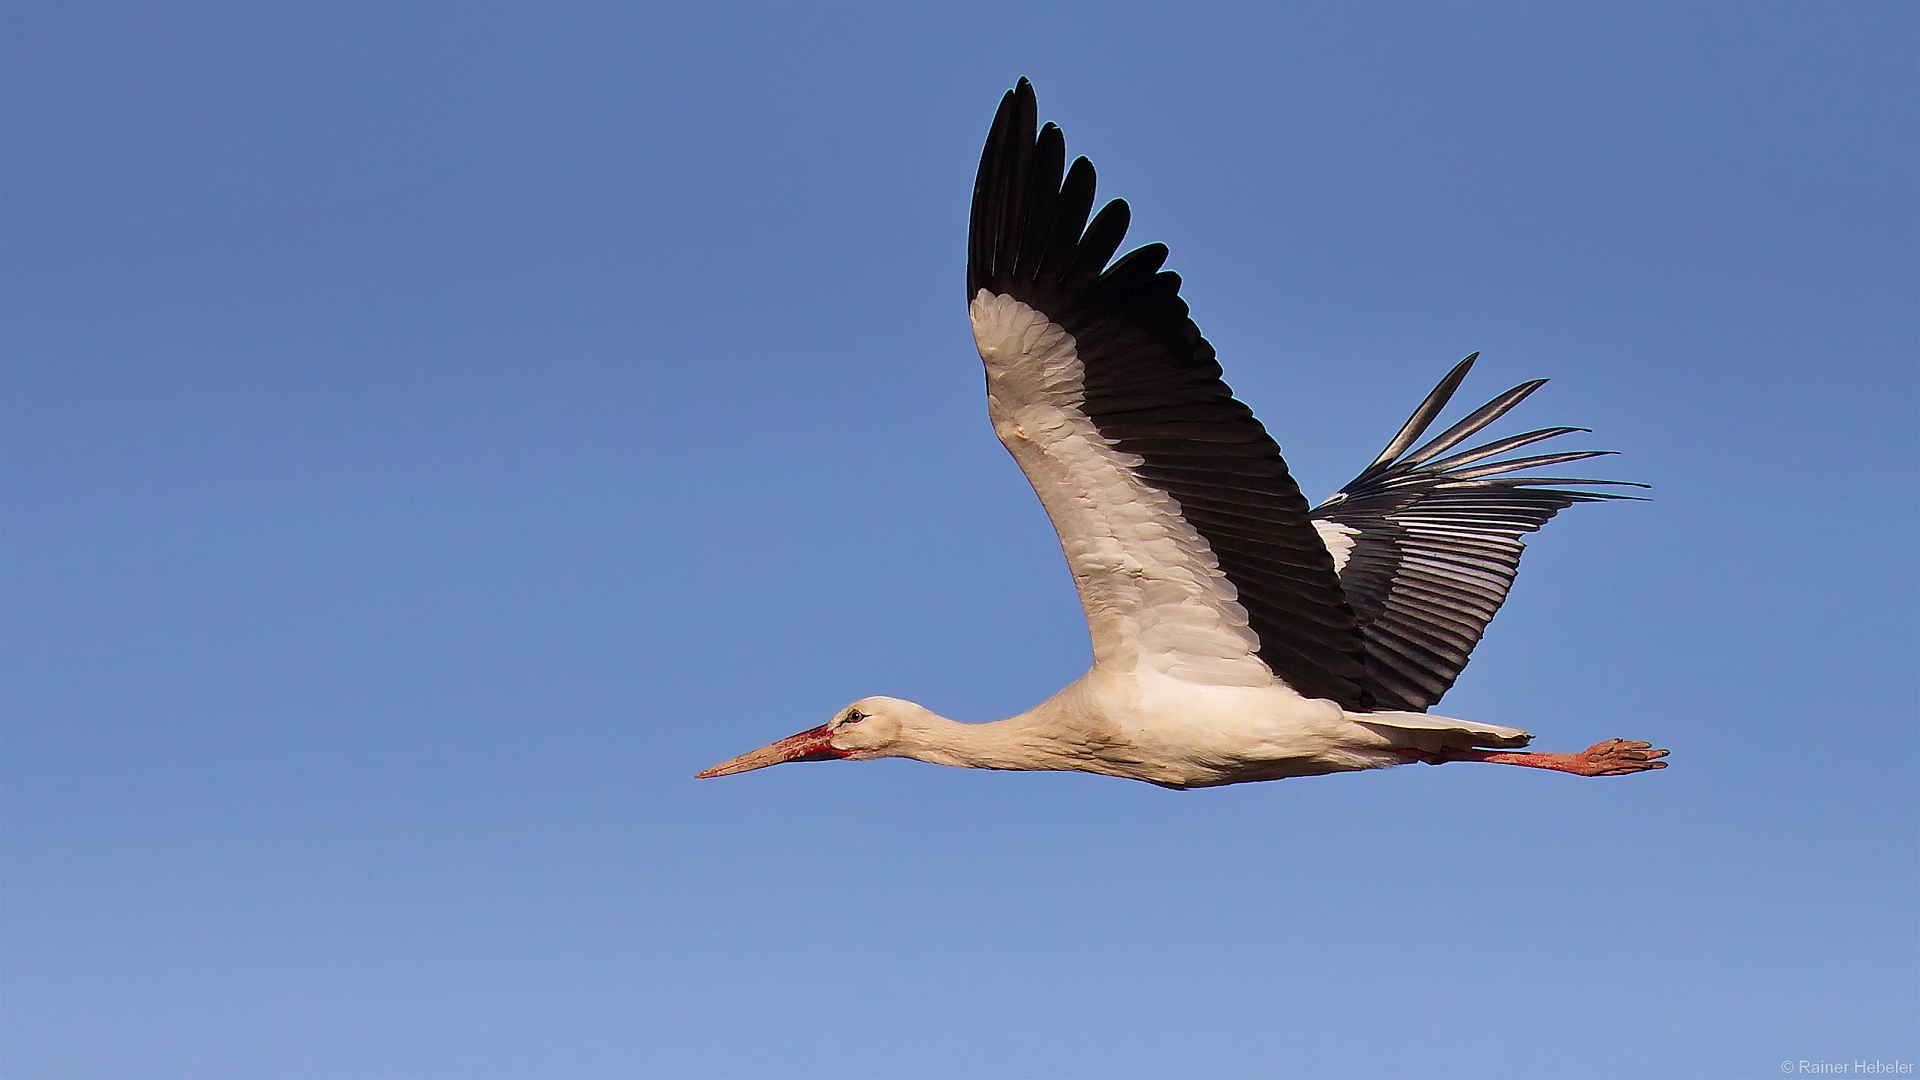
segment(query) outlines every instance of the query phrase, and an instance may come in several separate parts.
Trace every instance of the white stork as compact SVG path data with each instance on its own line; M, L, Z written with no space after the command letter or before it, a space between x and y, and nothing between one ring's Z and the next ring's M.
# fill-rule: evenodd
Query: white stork
M1663 768L1666 751L1614 738L1576 754L1516 753L1532 736L1517 729L1427 713L1454 682L1510 587L1528 534L1570 504L1622 497L1578 489L1608 482L1508 475L1604 452L1568 452L1492 460L1520 447L1582 429L1556 426L1450 452L1530 395L1544 379L1512 388L1410 453L1470 369L1473 355L1453 367L1376 459L1337 495L1310 510L1266 430L1223 381L1214 350L1193 323L1162 243L1138 248L1108 266L1130 222L1127 203L1114 199L1091 218L1096 172L1083 156L1066 169L1063 133L1051 123L1037 131L1035 94L1025 78L1002 100L982 157L973 196L967 268L970 311L995 431L1031 482L1059 535L1091 632L1094 662L1087 674L1032 710L995 723L960 723L896 697L864 697L818 726L700 772L700 778L728 775L784 762L899 757L958 767L1095 772L1182 789L1428 762L1481 761L1600 776Z

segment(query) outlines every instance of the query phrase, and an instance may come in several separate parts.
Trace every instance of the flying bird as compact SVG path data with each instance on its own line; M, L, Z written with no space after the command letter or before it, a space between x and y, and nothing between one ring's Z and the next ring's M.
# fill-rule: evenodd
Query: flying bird
M992 723L961 723L896 697L863 697L818 726L698 773L705 779L786 762L901 757L956 767L1093 772L1182 789L1395 766L1479 760L1597 777L1664 768L1666 751L1641 741L1607 740L1578 753L1526 753L1527 731L1427 712L1454 683L1511 586L1527 535L1570 504L1626 497L1589 489L1613 483L1514 474L1606 453L1580 450L1511 458L1510 452L1583 429L1553 426L1457 450L1545 382L1515 386L1416 448L1474 364L1470 355L1445 375L1373 462L1328 501L1310 509L1268 432L1225 383L1213 349L1190 318L1164 244L1147 244L1110 263L1129 225L1129 205L1116 198L1094 215L1095 169L1084 156L1067 167L1063 134L1051 122L1038 130L1034 90L1025 78L1001 102L976 174L966 283L973 334L985 368L989 415L996 433L1030 481L1057 531L1088 622L1095 662L1080 679L1025 713Z

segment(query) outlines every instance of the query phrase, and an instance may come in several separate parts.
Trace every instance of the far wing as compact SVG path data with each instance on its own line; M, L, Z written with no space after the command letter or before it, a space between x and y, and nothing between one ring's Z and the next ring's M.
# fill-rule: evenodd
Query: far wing
M1064 137L1051 123L1037 133L1034 94L1025 79L1002 100L974 187L967 286L975 336L987 371L990 414L997 433L1033 484L1060 537L1089 622L1097 664L1154 668L1187 681L1231 685L1268 685L1275 678L1306 697L1331 699L1350 709L1366 708L1364 643L1328 553L1274 441L1223 381L1213 351L1189 317L1177 274L1159 271L1168 249L1154 243L1107 265L1126 232L1129 208L1115 199L1087 224L1096 189L1094 169L1083 157L1064 173Z
M1522 538L1574 503L1626 498L1606 493L1557 488L1549 485L1611 485L1619 482L1506 475L1518 471L1599 456L1606 451L1578 451L1490 461L1521 447L1584 429L1561 427L1536 430L1442 457L1517 405L1546 382L1538 379L1508 390L1417 450L1406 452L1436 418L1471 367L1478 353L1457 364L1420 406L1374 463L1311 514L1339 568L1340 578L1365 635L1370 693L1379 710L1426 711L1451 687L1510 589L1524 548Z

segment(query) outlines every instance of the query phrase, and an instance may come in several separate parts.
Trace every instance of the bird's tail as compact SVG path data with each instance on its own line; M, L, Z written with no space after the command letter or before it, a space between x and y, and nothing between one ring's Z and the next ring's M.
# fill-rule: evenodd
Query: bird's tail
M1387 711L1351 714L1347 717L1387 739L1396 748L1416 749L1428 753L1437 753L1443 750L1494 749L1515 749L1528 746L1533 736L1524 730L1416 712Z

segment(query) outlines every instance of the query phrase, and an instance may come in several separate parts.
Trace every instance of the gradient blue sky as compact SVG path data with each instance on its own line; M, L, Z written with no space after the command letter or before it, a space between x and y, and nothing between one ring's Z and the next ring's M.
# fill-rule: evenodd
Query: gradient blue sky
M1915 435L1920 282L1920 19L1913 4L1145 6L6 5L0 12L4 339L0 1070L11 1076L1277 1075L1779 1076L1781 1060L1920 1059L1920 612ZM1452 361L1485 350L1465 396L1553 378L1506 426L1588 425L1602 475L1652 483L1650 503L1575 508L1548 528L1445 712L1531 728L1547 750L1643 736L1675 751L1666 773L1599 782L1497 767L1414 768L1181 794L1094 776L967 773L906 762L797 765L703 783L692 772L887 692L975 721L1023 710L1084 669L1087 637L1048 522L989 428L964 312L963 247L972 171L999 95L1020 75L1136 216L1130 243L1166 240L1201 326L1315 498L1357 472Z

